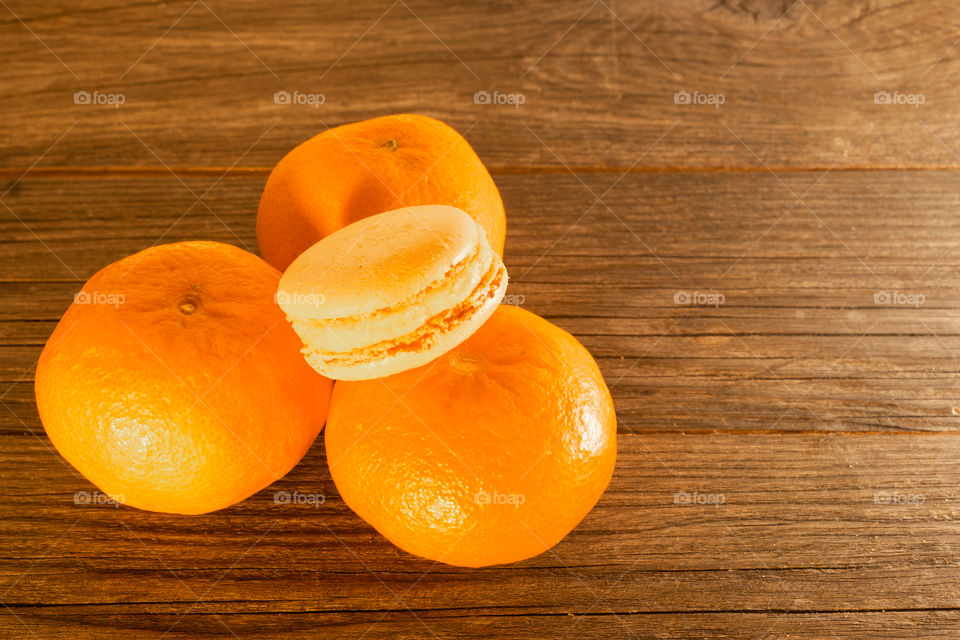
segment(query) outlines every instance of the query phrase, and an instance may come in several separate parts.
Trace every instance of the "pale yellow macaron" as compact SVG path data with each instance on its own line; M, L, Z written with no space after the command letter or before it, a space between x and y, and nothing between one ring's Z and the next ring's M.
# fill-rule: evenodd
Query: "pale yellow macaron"
M326 237L299 256L282 275L276 299L303 342L306 360L320 373L333 379L356 380L383 377L429 363L473 334L494 311L506 291L508 275L499 255L489 247L484 232L470 216L453 206L429 205L393 210L362 219Z

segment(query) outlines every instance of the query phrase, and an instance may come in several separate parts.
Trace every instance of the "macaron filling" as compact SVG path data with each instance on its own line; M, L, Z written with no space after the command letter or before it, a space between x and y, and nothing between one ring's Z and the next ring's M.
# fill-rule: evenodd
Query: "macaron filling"
M319 351L334 352L346 352L366 347L379 342L403 337L415 331L436 315L470 297L495 262L495 255L484 242L476 247L473 252L452 266L445 274L399 304L358 315L324 319L290 318L294 328L304 341Z
M404 335L348 350L338 351L328 351L318 348L305 347L303 351L309 359L315 359L326 365L345 366L364 363L400 353L417 352L426 350L434 346L443 335L469 320L483 309L497 303L505 288L506 271L501 261L493 254L486 271L470 293L460 302L429 317L414 330ZM429 292L425 292L422 296L418 294L417 298L425 299ZM297 328L299 321L294 321L294 328L300 333L301 329ZM304 324L312 324L326 321L309 321Z

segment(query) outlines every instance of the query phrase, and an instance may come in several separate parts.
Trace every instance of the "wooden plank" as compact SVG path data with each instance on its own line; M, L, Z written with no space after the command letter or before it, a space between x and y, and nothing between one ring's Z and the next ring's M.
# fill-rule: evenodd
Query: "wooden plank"
M155 614L131 608L125 612L115 612L112 607L52 608L37 611L21 622L5 611L0 612L0 631L12 634L25 634L25 623L40 637L66 636L82 639L127 638L133 633L163 633L165 638L195 638L199 636L257 638L316 638L333 631L343 637L385 638L403 640L434 638L484 639L494 637L539 640L546 638L669 638L677 640L764 638L827 638L839 640L890 637L897 638L954 639L960 617L955 611L894 611L879 613L821 613L799 614L714 613L690 614L619 614L539 616L483 615L459 616L458 612L432 615L424 612L356 613L337 614L313 612L293 615L212 613L201 604L181 618L177 613ZM104 627L104 619L112 625Z
M590 210L595 198L614 184L615 177L596 175L504 175L497 178L507 203L509 226L506 261L511 274L510 300L546 317L577 335L597 358L613 391L622 425L627 430L958 430L960 332L956 272L960 267L955 215L958 201L952 172L891 172L832 172L824 175L715 173L626 175ZM32 367L46 338L84 280L105 264L160 241L210 238L256 249L254 217L262 176L184 177L185 186L171 177L28 178L5 200L13 211L0 214L1 251L6 267L0 287L5 304L0 313L0 381L30 428L38 427L32 407ZM723 294L722 306L674 304L682 291ZM914 304L875 304L874 295L883 292L917 297ZM214 185L200 205L195 197ZM802 204L792 196L810 190Z
M0 25L0 53L5 63L6 90L1 97L0 165L15 175L39 161L39 167L252 167L269 168L293 145L330 126L393 112L418 111L446 120L466 135L496 172L549 168L701 167L958 166L960 135L953 123L958 103L954 79L960 63L955 45L960 19L949 0L817 1L586 3L578 1L500 4L478 13L474 3L420 0L323 3L288 2L282 12L266 1L132 4L96 0L79 9L69 2L36 3L12 0ZM322 106L274 104L274 93L280 90L325 96ZM521 106L474 103L478 90L523 95ZM73 103L76 91L124 96L122 106ZM674 103L678 92L723 96L723 105ZM876 91L922 98L923 104L874 104Z
M721 281L734 285L750 284L757 294L750 302L767 301L771 306L823 297L825 289L811 287L813 277L829 278L839 292L853 287L917 289L949 280L958 238L953 217L960 201L953 172L833 172L819 173L688 173L605 175L506 175L496 178L507 207L509 233L507 252L516 281L574 286L621 280L640 288L694 286ZM155 243L203 237L255 248L254 218L265 177L238 175L179 178L169 174L156 177L107 177L83 179L31 176L2 199L9 209L0 207L0 248L10 265L2 280L74 280L86 278L106 262ZM762 284L774 278L803 279L791 297L774 297ZM945 302L927 294L925 306ZM584 260L604 269L582 269Z
M416 559L392 547L344 506L331 482L319 442L290 475L240 505L208 516L178 517L95 503L75 504L76 493L96 491L64 465L42 436L4 435L0 479L7 497L0 509L0 537L8 542L0 561L2 600L30 628L98 627L106 635L132 629L162 633L176 620L178 632L214 633L218 615L241 635L306 633L320 625L353 634L386 617L375 633L417 634L411 612L439 629L472 637L481 621L513 625L518 617L543 633L608 632L618 624L645 636L660 623L684 637L713 627L717 637L737 637L750 621L784 632L813 633L836 625L853 638L855 629L917 629L933 637L955 625L960 601L960 554L956 532L959 440L953 435L850 435L809 433L792 435L620 434L617 470L609 490L583 523L551 552L515 565L477 570L458 569ZM276 491L323 494L320 506L273 504ZM13 629L16 621L0 617L0 629ZM735 611L766 615L730 617Z

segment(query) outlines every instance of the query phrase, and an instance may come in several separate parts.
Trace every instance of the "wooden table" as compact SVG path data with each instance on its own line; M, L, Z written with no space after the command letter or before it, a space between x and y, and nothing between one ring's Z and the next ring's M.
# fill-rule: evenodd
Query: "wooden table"
M400 0L335 2L158 2L2 0L0 46L5 70L0 95L0 251L2 256L0 462L0 638L260 637L265 638L900 638L960 638L960 438L960 283L960 126L960 16L951 0L755 0L494 2ZM344 506L328 475L321 442L288 477L233 508L205 517L176 517L74 500L95 488L66 465L45 437L33 399L33 369L40 350L80 285L101 266L155 243L204 238L257 250L253 218L269 168L292 146L329 126L405 110L443 118L467 137L491 169L510 218L506 254L512 300L573 332L596 356L615 398L620 426L616 475L603 499L581 525L552 551L513 566L468 570L433 564L395 549ZM273 504L275 491L324 493L321 507ZM322 104L275 104L278 91L322 98Z

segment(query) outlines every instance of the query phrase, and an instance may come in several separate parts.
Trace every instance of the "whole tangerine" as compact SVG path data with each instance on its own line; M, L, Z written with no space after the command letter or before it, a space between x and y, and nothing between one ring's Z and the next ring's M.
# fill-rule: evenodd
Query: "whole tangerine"
M144 510L186 514L206 513L235 504L277 480L299 462L323 427L333 383L310 368L299 353L300 343L274 299L280 275L272 266L242 249L215 242L183 242L152 247L104 267L86 283L60 321L41 354L36 370L35 391L40 417L50 440L65 459L108 496Z
M568 534L594 506L610 481L616 458L616 420L611 397L594 359L573 336L540 317L519 308L501 305L489 320L465 342L429 364L381 379L336 383L325 433L327 457L332 477L346 505L397 546L413 554L452 565L475 567L519 561L546 551Z
M414 113L385 116L328 129L297 146L281 159L269 176L259 204L256 230L261 256L283 272L300 253L333 232L358 220L378 213L410 206L437 204L457 207L472 216L485 231L490 246L498 253L503 254L506 224L502 199L492 177L468 142L456 130L438 120Z

